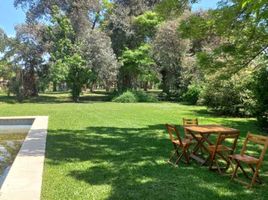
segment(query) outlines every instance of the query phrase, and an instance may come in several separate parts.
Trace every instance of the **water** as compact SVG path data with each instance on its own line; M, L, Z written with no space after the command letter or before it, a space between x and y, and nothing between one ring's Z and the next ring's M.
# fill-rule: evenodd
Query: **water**
M3 129L2 124L0 127L0 188L2 184L19 150L26 136L27 132L25 131L22 133L18 133L19 131L18 132L19 129L14 130L15 133L12 133L10 130L12 126L9 126L9 131L4 131L7 133L2 133Z

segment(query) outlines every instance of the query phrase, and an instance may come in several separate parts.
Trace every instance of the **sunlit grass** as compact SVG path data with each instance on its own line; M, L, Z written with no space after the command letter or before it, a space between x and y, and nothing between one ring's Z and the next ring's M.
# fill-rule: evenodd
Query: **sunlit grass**
M47 147L42 192L42 199L48 200L65 199L161 199L241 199L268 199L268 167L265 161L261 175L264 179L265 184L256 186L253 190L249 190L235 182L231 182L229 176L222 176L210 171L206 167L202 167L192 161L190 165L180 164L178 168L174 168L166 163L172 149L168 136L164 128L165 123L180 125L183 117L198 117L201 124L221 124L240 129L241 133L238 150L240 148L248 130L259 134L254 119L233 118L213 116L205 111L205 107L183 105L175 103L150 103L124 104L108 102L94 102L95 98L83 97L82 102L77 104L69 102L69 97L65 94L42 95L34 102L19 104L10 101L6 101L0 104L0 116L24 115L49 115L49 132L47 140Z

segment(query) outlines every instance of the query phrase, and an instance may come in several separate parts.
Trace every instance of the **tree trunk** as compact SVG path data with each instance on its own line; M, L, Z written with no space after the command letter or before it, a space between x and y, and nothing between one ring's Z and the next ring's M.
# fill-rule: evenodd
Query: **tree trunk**
M171 89L169 89L168 76L168 71L166 69L162 69L160 73L162 74L162 91L165 93L169 94L169 90Z
M25 97L34 97L38 96L38 92L36 80L34 67L32 65L29 70L24 70L22 73L23 76L22 77L23 92Z
M148 81L145 81L144 84L143 89L144 87L144 91L148 91Z
M94 84L90 85L90 92L93 93L94 91Z
M56 92L57 90L57 82L55 81L53 81L53 92Z

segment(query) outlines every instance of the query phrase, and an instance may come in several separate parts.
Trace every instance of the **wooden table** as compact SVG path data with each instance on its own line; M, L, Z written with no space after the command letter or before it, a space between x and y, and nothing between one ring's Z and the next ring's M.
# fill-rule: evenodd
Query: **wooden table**
M206 160L195 154L196 151L201 148L205 150L209 153L209 151L206 145L204 144L207 143L208 145L212 145L213 144L210 139L209 141L209 136L210 134L229 133L235 133L239 132L239 130L219 125L193 125L189 126L184 126L185 130L187 130L197 142L196 147L191 154L190 157L202 164L205 164L207 160ZM198 134L202 136L201 139L195 136Z

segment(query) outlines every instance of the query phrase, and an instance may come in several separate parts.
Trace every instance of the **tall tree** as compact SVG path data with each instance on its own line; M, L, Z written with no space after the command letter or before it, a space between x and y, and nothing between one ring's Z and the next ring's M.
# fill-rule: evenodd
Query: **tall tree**
M72 98L75 102L79 102L79 97L81 93L83 85L87 82L89 75L91 71L86 60L83 59L81 55L81 47L80 43L75 40L75 33L73 29L70 21L65 15L61 14L58 8L54 6L52 16L52 24L48 28L48 34L50 37L52 51L50 51L51 60L53 63L55 70L59 70L65 74L65 79L71 89Z
M38 94L38 79L37 72L41 69L44 62L43 58L45 51L45 46L43 42L42 38L44 31L44 26L39 24L24 24L16 27L16 35L15 39L10 39L8 51L7 50L5 54L5 58L13 64L20 71L19 74L24 77L21 77L23 90L22 91L22 96L26 97L37 96Z
M15 7L21 6L25 8L28 8L27 13L27 21L35 21L43 18L44 16L49 17L52 12L53 6L57 6L67 15L70 20L77 37L81 37L86 30L91 27L95 24L97 19L99 19L99 15L101 12L105 1L103 0L59 0L15 0L14 3Z
M91 64L93 76L90 81L91 81L91 85L96 83L97 81L105 86L106 90L108 90L109 91L111 87L116 85L117 76L119 67L119 63L118 63L115 55L112 48L111 47L111 41L109 37L103 32L99 30L93 30L88 32L85 36L83 42L82 40L83 45L82 50L84 58L90 62Z
M133 50L127 49L124 51L121 57L122 66L120 69L120 74L121 78L118 80L123 82L121 83L120 84L121 90L132 89L137 89L139 85L139 81L140 82L144 83L145 87L144 87L146 91L147 87L149 81L153 81L156 77L157 76L155 68L154 69L155 63L150 54L151 50L151 46L147 44L144 44L139 47L138 48Z
M5 49L7 41L7 37L4 31L0 28L0 52L3 52Z
M168 93L170 92L170 89L180 89L180 83L182 68L182 58L186 52L188 47L188 42L180 37L177 31L179 24L178 20L165 21L161 26L160 26L152 43L153 45L153 51L154 57L159 68L159 72L161 73L162 77L162 86L163 92Z
M186 36L193 40L197 40L210 41L210 45L213 43L217 45L211 45L210 48L204 48L198 56L201 66L214 73L216 71L224 68L228 77L228 73L235 73L251 64L257 57L262 55L267 50L267 27L264 22L257 20L256 16L243 10L241 10L240 1L226 1L221 3L221 5L218 9L209 11L207 15L197 16L193 16L184 23L183 24Z

